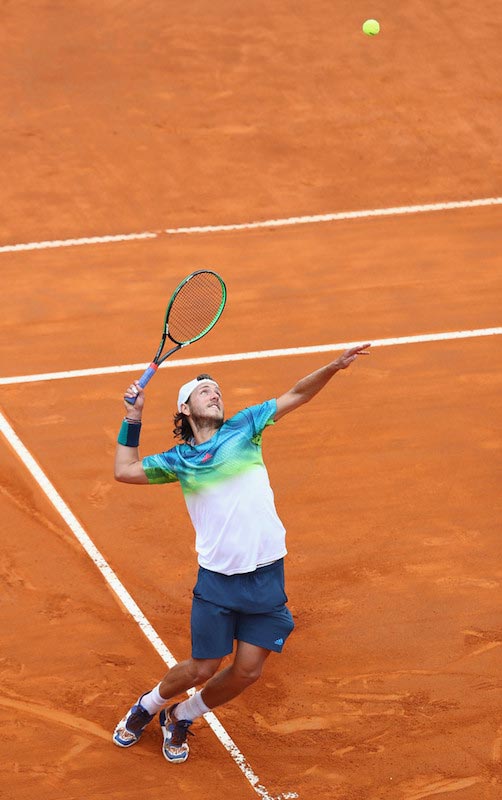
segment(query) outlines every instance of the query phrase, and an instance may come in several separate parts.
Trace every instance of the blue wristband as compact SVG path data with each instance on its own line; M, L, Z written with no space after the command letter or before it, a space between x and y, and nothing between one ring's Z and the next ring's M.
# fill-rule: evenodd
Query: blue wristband
M123 420L121 426L118 437L117 443L128 447L138 447L141 429L141 422L135 423L131 423L126 420Z

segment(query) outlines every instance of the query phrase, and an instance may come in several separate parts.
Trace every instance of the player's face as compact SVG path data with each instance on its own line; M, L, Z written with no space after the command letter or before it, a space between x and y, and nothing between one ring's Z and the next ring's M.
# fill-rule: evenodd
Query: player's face
M221 392L218 386L212 383L206 383L202 382L192 393L190 397L188 406L190 410L190 415L197 419L212 420L219 422L223 421L224 409Z

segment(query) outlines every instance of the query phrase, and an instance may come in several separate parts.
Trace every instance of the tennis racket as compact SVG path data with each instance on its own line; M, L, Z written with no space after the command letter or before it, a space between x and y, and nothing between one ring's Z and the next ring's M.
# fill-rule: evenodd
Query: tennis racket
M144 388L154 375L161 364L169 357L182 348L202 338L212 329L221 316L225 306L227 294L225 283L216 272L209 270L198 270L186 277L175 290L168 304L165 316L163 332L158 349L152 361L139 380L140 387ZM176 345L162 356L168 338ZM125 397L130 406L135 404L137 397Z

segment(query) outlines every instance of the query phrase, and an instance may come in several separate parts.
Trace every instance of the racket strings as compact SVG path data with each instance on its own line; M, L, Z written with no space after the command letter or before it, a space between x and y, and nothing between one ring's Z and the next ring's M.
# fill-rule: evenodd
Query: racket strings
M201 337L218 320L224 304L224 290L219 278L215 274L208 272L201 272L196 274L181 287L172 304L168 318L169 334L172 339L179 343L189 342Z

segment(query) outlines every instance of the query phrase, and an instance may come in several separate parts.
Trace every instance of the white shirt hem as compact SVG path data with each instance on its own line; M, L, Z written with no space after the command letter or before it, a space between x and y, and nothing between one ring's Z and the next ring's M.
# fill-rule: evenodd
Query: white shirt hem
M254 572L259 568L273 563L283 558L287 555L287 550L283 550L282 552L274 557L268 558L266 562L261 562L252 566L242 567L228 572L217 569L213 566L208 566L198 561L199 565L200 566L210 571L229 576L237 574L245 574Z

